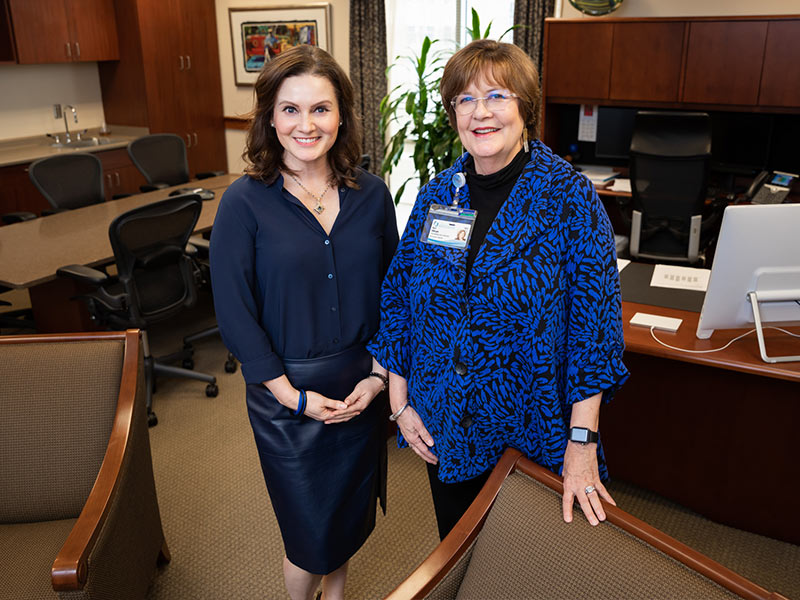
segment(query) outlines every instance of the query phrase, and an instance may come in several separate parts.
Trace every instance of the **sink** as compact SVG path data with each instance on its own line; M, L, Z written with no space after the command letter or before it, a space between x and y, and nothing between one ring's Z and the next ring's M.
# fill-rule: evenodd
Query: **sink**
M78 140L71 140L70 142L66 143L59 142L50 144L51 147L60 148L79 148L101 146L116 143L122 141L122 140L116 138L102 137L92 137Z

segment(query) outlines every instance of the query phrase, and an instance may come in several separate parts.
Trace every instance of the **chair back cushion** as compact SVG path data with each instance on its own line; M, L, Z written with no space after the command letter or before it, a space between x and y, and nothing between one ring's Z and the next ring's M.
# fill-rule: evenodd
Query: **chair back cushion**
M186 147L182 138L174 134L164 134L147 135L135 140L128 145L128 152L134 164L146 179L149 184L165 184L172 186L188 182L190 178L188 166Z
M93 154L80 152L56 155L35 161L29 166L28 171L31 181L44 196L54 209L73 209L105 201L102 168L102 164L99 158Z
M478 599L483 600L518 598L550 600L580 598L604 599L637 598L659 599L702 598L709 600L739 597L663 553L608 522L592 528L577 508L574 520L569 525L562 521L560 495L544 485L519 472L514 472L504 483L476 541L470 562L457 596L458 600Z
M0 523L14 523L74 518L78 516L94 483L106 450L116 409L122 370L124 345L120 340L101 341L0 344L0 412L3 416L0 427Z

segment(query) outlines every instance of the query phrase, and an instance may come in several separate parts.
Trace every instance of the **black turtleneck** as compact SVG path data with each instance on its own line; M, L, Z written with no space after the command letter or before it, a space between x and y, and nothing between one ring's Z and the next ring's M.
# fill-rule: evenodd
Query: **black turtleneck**
M524 149L519 151L510 163L497 172L486 175L476 173L473 156L469 156L464 164L469 192L469 198L470 208L476 209L478 213L473 229L467 254L466 270L468 275L475 258L490 228L502 205L508 197L527 163L530 159L530 155Z

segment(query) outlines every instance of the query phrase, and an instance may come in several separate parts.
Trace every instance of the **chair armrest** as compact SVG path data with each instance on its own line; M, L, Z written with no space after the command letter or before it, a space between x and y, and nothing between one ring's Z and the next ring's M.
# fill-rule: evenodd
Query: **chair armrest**
M170 187L170 185L163 183L156 183L152 184L146 184L140 186L140 191L144 193L145 192L149 192Z
M191 236L188 242L198 250L204 252L205 255L207 255L209 251L210 247L209 241L204 238L200 236Z
M184 249L185 254L188 256L193 258L197 256L198 252L198 248L191 243L187 243Z
M204 179L218 176L225 175L225 171L211 171L207 172L201 172L196 174L196 179L201 180L199 179Z
M65 277L95 286L99 286L106 282L109 278L107 274L100 271L84 265L75 264L62 267L57 270L57 275L61 277Z
M0 218L4 224L11 224L34 219L38 217L33 212L21 211L3 214Z
M116 412L107 449L98 476L80 515L54 562L51 571L52 588L57 591L82 590L89 575L89 557L106 523L114 495L118 490L126 455L131 447L137 396L137 388L140 384L140 342L138 330L128 330L125 334L125 346L122 373ZM116 544L125 540L114 538ZM147 434L146 424L143 431Z

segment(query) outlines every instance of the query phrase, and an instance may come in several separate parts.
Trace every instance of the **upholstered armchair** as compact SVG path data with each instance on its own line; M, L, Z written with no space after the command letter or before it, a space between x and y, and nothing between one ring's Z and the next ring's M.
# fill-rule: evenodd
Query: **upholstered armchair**
M562 479L524 457L517 450L508 449L496 467L479 495L453 530L418 568L388 596L387 600L427 599L432 600L480 600L588 598L597 599L641 598L654 599L694 598L707 600L730 598L785 600L783 596L766 590L621 510L604 502L608 521L594 528L579 513L570 524L564 524L561 515Z
M0 412L3 416L0 432L0 599L143 599L160 561L169 561L157 502L146 419L143 359L138 329L125 332L0 337Z

